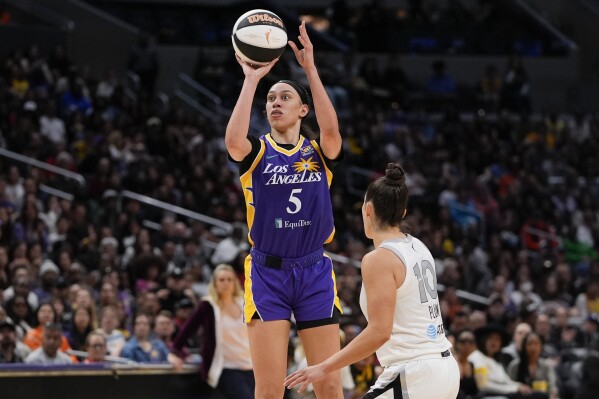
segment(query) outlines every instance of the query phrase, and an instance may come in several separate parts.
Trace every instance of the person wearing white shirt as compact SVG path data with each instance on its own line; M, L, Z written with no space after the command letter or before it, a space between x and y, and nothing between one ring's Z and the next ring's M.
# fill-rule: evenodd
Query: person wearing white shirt
M39 121L40 127L40 133L50 141L54 144L62 143L65 142L66 129L64 121L56 116L56 105L54 102L50 102L47 109L45 114L41 116Z
M30 353L25 360L25 363L29 364L46 365L67 365L73 363L73 362L69 356L59 350L62 340L62 327L56 323L47 323L44 328L42 339L42 346Z
M547 399L547 395L539 392L534 392L529 386L514 381L510 378L500 362L498 361L501 350L510 341L510 337L503 327L496 325L490 325L480 328L475 331L478 347L467 359L474 365L474 375L479 392L483 394L482 398L489 397L503 397L507 399Z

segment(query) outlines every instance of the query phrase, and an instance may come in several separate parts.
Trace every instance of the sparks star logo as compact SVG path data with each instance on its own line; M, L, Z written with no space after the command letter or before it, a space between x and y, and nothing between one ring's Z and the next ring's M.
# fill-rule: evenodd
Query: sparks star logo
M301 173L305 171L313 172L317 172L320 167L315 161L312 161L312 157L311 157L307 159L301 158L301 161L293 163L293 168L295 169L296 173Z

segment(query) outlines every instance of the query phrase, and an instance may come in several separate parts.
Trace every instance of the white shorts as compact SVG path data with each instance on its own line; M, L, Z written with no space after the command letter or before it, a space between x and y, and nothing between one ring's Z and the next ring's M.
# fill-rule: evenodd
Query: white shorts
M431 359L417 360L391 365L386 367L375 383L364 397L364 399L376 398L381 399L454 399L458 396L460 376L458 364L454 357L450 356Z

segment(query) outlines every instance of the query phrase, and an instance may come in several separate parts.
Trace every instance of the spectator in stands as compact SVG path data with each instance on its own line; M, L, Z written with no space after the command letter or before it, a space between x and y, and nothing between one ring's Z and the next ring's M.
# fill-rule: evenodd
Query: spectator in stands
M438 60L433 62L431 66L432 70L432 74L429 78L427 82L427 90L429 94L439 96L445 96L454 94L456 91L456 84L453 78L446 71L446 66L444 60Z
M506 72L503 79L504 83L502 94L502 108L516 112L530 113L531 109L530 96L530 85L528 75L524 67L521 59L517 56L512 56L509 61Z
M548 315L543 313L539 313L541 314L536 315L536 319L534 322L533 330L536 334L540 336L543 343L543 356L556 355L554 351L556 349L544 344L549 341L551 336L551 323L550 319Z
M465 329L458 333L455 340L454 349L460 370L460 389L458 395L458 399L474 399L478 392L478 390L474 376L474 364L467 359L476 349L476 342L474 334L471 330Z
M85 349L87 352L87 357L83 362L87 364L96 363L102 363L106 361L107 346L106 339L104 335L98 332L90 332L87 336L85 342Z
M166 281L165 285L166 287L158 291L158 295L160 299L161 308L168 311L173 312L175 307L175 304L181 300L186 298L195 303L195 297L192 290L188 287L188 283L185 278L185 274L183 270L177 267L175 267L167 273Z
M131 266L135 271L138 276L135 281L135 293L139 295L145 292L158 289L160 285L159 282L160 275L164 268L164 262L158 257L152 254L141 254L132 260ZM141 245L139 239L147 234L141 233L145 230L141 230L136 241L136 247L138 241ZM149 235L148 237L148 243L149 241Z
M504 396L510 399L519 399L523 398L538 399L546 398L546 396L534 393L531 388L524 384L513 381L508 375L499 361L500 349L507 344L510 338L504 328L499 325L488 324L488 326L475 330L478 345L478 349L471 354L468 359L474 366L475 377L477 386L483 397Z
M49 101L45 111L39 119L40 132L51 144L62 144L66 143L66 129L64 121L57 116L57 107L55 101Z
M75 310L69 331L64 332L72 349L77 350L84 350L86 338L93 329L92 324L92 319L91 310L88 308L80 307Z
M154 321L154 337L161 340L169 349L172 345L173 334L175 333L175 326L173 318L173 314L167 310L163 310L159 312Z
M175 316L174 320L176 328L178 329L182 328L185 323L191 316L193 312L194 306L193 302L186 297L175 304Z
M144 314L138 314L135 319L133 336L127 342L123 348L120 356L140 363L165 363L170 362L178 367L181 361L176 356L172 354L164 343L158 339L150 337L152 330L150 317Z
M39 215L37 208L37 204L34 201L28 200L23 203L23 208L15 221L13 228L13 238L18 241L22 241L30 245L34 243L40 243L46 248L46 240L48 233L47 227Z
M112 305L116 304L119 300L117 294L116 287L109 281L104 281L101 286L100 293L98 300L98 305L101 310L106 306Z
M599 315L599 280L590 280L586 285L585 291L577 296L575 306L579 317L583 319L587 318L589 314L594 313Z
M550 336L548 344L558 353L562 350L583 346L583 339L579 327L569 321L568 308L562 306L556 307L554 321L552 325Z
M28 303L26 297L19 294L6 301L6 313L15 324L17 331L18 338L21 339L31 330L34 323L35 317L32 309Z
M127 66L129 70L133 72L139 77L139 81L141 92L144 98L149 98L154 92L154 88L159 69L158 58L156 51L152 43L152 38L148 32L140 32L136 45L130 50L129 58Z
M114 356L119 356L122 349L126 341L122 332L117 329L119 323L118 310L115 305L107 305L102 308L101 315L101 320L100 327L97 331L105 337L106 341L106 347L109 355Z
M247 329L243 321L243 293L241 286L234 270L231 266L222 264L216 267L212 275L209 288L210 296L203 298L191 317L185 324L174 340L173 349L180 354L188 339L202 326L203 330L202 345L202 357L203 361L200 367L201 377L211 386L218 389L228 399L248 399L254 397L254 381Z
M230 264L235 260L239 252L249 250L249 245L244 237L246 236L244 226L236 224L233 228L232 234L220 241L211 258L212 265L225 264Z
M158 297L155 292L148 291L139 295L137 298L137 313L141 312L147 314L153 319L160 312L161 308L160 302Z
M28 269L28 264L25 262L16 264L14 260L10 267L13 267L12 278L12 285L3 292L3 297L6 302L14 296L22 296L26 298L28 305L31 309L37 309L39 302L37 295L32 290L32 283L29 270Z
M73 312L75 312L79 309L84 309L88 311L90 315L90 323L93 329L97 328L98 321L96 305L91 293L88 289L82 288L77 292L75 300L72 304Z
M46 365L67 365L73 363L73 360L66 354L60 350L62 341L64 340L64 336L62 334L62 327L56 323L49 322L42 326L43 330L41 341L41 346L29 354L25 360L25 363L29 364Z
M530 325L526 323L520 323L515 327L511 342L505 347L501 351L501 361L505 368L513 361L519 359L519 355L521 351L522 347L523 338L533 331Z
M13 65L11 73L10 86L9 90L12 95L18 98L23 98L29 89L30 85L24 74L23 69L18 65Z
M481 248L476 237L468 236L464 241L460 249L460 262L464 269L462 273L464 280L464 290L482 295L489 292L489 284L491 280L492 273L488 266L488 256Z
M58 279L60 275L60 271L58 267L55 263L48 259L42 263L39 274L41 285L34 290L34 292L37 296L40 302L50 301L49 300L52 295Z
M587 319L583 322L582 331L583 338L585 347L590 350L599 351L599 314L594 313L589 315Z
M8 175L6 179L6 186L4 190L4 195L7 200L15 204L17 212L21 212L21 208L25 197L25 192L23 184L23 180L20 172L18 167L13 166L8 170Z
M10 319L6 319L0 320L0 364L5 363L23 363L25 359L30 352L29 348L19 342L17 338L16 326Z
M71 115L79 112L86 116L92 113L92 102L85 94L83 88L83 82L77 80L69 82L69 89L61 96L61 112L66 115Z
M512 380L528 385L534 391L546 393L550 399L556 399L558 395L558 391L555 373L553 367L545 359L541 358L541 354L543 345L541 338L537 333L529 332L522 340L518 359L514 359L509 365L508 370L508 374Z
M54 309L50 303L42 303L37 310L36 314L37 322L37 327L28 331L23 341L30 349L34 351L42 345L44 334L45 325L53 325L58 324L56 318L56 314ZM59 348L65 353L71 348L65 336L61 336ZM62 326L60 326L59 332L62 334ZM53 334L58 330L54 329L51 334Z

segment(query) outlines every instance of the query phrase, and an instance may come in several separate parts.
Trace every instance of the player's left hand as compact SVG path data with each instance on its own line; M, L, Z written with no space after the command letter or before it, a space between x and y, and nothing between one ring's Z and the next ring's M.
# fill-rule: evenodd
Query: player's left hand
M323 363L316 365L304 368L296 371L286 377L284 384L289 389L299 385L298 392L302 392L307 388L309 384L320 380L324 378L327 374L324 369Z
M305 21L302 21L302 23L299 27L299 31L300 35L298 37L299 43L304 47L300 50L298 47L293 41L288 41L288 43L292 49L300 66L305 69L308 68L313 67L315 64L313 52L313 46L308 35L306 27Z

